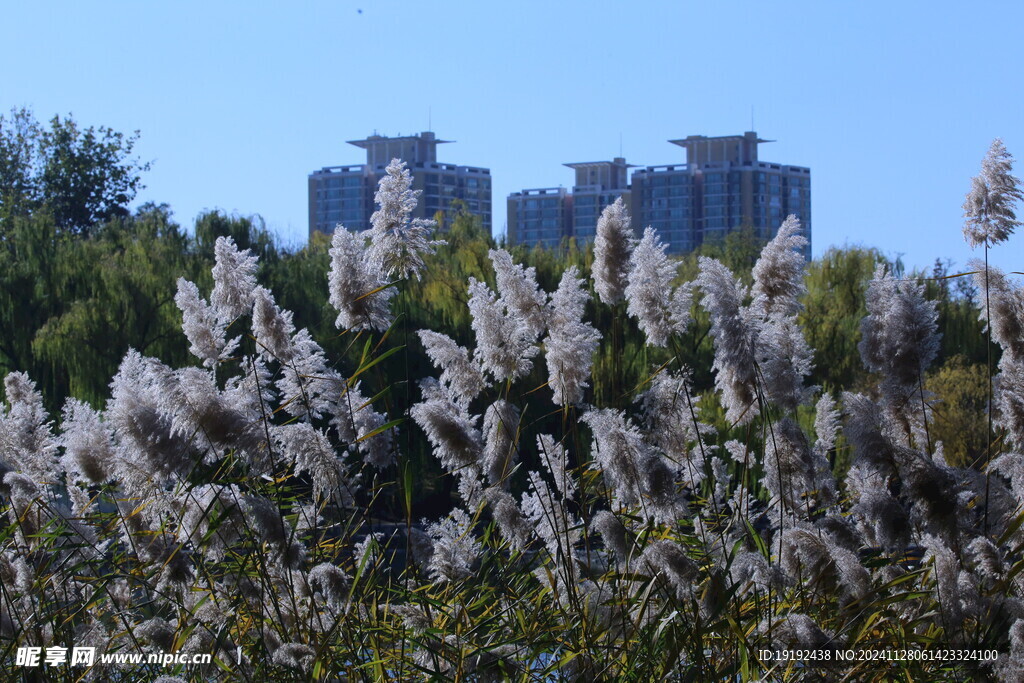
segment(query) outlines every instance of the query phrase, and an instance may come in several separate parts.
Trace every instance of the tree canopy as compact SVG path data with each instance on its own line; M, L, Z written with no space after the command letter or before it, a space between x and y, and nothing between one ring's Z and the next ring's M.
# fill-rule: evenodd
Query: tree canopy
M142 187L141 174L151 166L131 156L138 137L138 132L128 135L105 126L81 128L71 117L54 116L47 127L38 123L29 109L13 109L9 117L0 116L0 231L6 232L9 220L45 211L49 214L58 231L73 234L87 234L97 224L114 218L129 216L128 206Z

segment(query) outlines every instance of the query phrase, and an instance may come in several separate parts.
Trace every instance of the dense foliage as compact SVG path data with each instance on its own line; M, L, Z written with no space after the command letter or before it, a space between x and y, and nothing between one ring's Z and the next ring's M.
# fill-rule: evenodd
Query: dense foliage
M72 118L53 117L48 128L40 125L28 109L14 109L8 118L0 115L0 221L45 211L60 233L86 234L97 224L105 220L128 215L127 207L142 186L140 174L150 166L130 157L138 135L128 136L106 127L81 129Z
M297 680L390 679L495 680L815 680L822 675L874 681L1024 675L1024 512L1024 340L1024 288L981 262L969 281L939 262L933 273L907 275L872 249L844 247L806 264L799 222L790 218L767 244L741 231L680 260L670 259L651 230L638 237L620 203L605 210L594 247L566 243L559 249L499 248L466 213L439 229L408 219L416 198L403 165L394 162L376 197L379 208L366 235L339 230L296 250L281 248L256 219L208 213L185 235L165 207L149 205L69 233L46 207L1 219L0 353L6 402L0 415L0 660L21 646L93 645L103 651L212 653L210 666L94 668L76 673L95 680ZM968 204L972 238L987 249L1006 239L1015 228L1011 204L983 195L1017 188L1000 155ZM921 660L833 662L840 652L947 646L999 651L998 662ZM830 654L825 670L763 659L760 650L789 646Z

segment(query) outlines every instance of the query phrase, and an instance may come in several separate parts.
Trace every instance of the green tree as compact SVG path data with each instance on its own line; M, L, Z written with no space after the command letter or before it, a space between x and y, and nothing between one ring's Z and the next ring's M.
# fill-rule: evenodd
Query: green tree
M194 229L195 245L200 254L209 259L214 259L214 246L218 237L230 237L239 249L249 249L260 258L261 263L271 260L276 262L279 256L275 238L267 229L263 219L259 215L247 216L230 215L220 210L205 211L197 217Z
M16 110L12 110L11 117L6 119L0 114L0 220L25 215L31 211L30 200L37 195L33 165L36 159L40 130L38 124L27 109Z
M706 242L697 249L693 256L704 256L714 258L720 261L736 274L749 274L768 240L760 236L752 225L746 224L728 232L723 236Z
M805 281L807 291L803 299L804 309L800 314L800 323L809 344L815 350L814 369L810 382L824 385L829 391L838 388L865 389L867 376L858 349L860 337L860 322L866 314L864 299L867 286L873 276L876 265L887 261L877 250L858 247L832 248L819 259L809 265Z
M943 443L946 460L951 465L961 467L982 461L986 452L987 434L986 416L988 375L984 361L971 363L964 355L954 355L926 379L925 389L933 395L929 402L933 410L933 416L929 427L932 439Z
M129 136L107 127L80 128L71 117L53 116L48 127L39 126L29 109L12 110L9 118L0 117L0 232L7 232L6 223L14 217L44 211L50 214L57 229L72 234L88 234L94 226L110 219L129 216L128 206L142 186L140 174L150 166L132 157L131 153L138 138L138 131Z
M177 277L193 279L201 271L208 273L211 262L190 253L188 236L171 219L168 207L146 204L132 217L113 219L89 237L59 240L53 262L52 292L58 293L59 305L50 309L48 319L31 332L32 363L50 377L53 400L68 394L97 404L107 397L107 385L129 347L171 363L186 364L192 361L182 342L181 316L174 302Z
M970 281L970 276L951 272L953 262L937 259L930 276L926 281L926 297L936 301L939 314L938 324L942 334L940 354L936 362L940 363L957 355L963 355L967 364L986 363L988 341L985 334L985 326L981 319L975 291ZM1002 354L999 345L991 344L992 357L996 363Z
M12 217L5 221L5 231L0 236L0 373L37 370L31 347L32 335L61 307L62 297L57 284L57 253L62 242L52 218L45 214ZM43 389L49 389L51 385L47 373L34 372L33 376Z

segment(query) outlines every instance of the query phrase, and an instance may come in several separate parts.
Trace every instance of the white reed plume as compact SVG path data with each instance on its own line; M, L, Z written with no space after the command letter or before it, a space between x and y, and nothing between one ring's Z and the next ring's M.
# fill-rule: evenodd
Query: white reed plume
M483 449L482 437L479 430L476 426L478 417L469 415L466 409L454 403L435 379L421 380L420 385L424 400L411 407L410 414L416 423L423 429L434 449L434 453L448 472L454 472L463 468L479 465Z
M217 309L209 304L200 296L198 288L195 284L180 277L177 282L178 289L174 301L182 313L182 330L190 343L189 351L198 358L208 367L214 367L219 362L231 356L240 341L240 337L233 339L229 342L226 338L226 327L229 320L220 315Z
M538 347L534 344L535 336L529 325L518 315L506 309L505 304L485 284L469 277L469 308L472 318L471 326L475 334L477 343L475 357L482 367L499 381L519 378L529 373L533 367L530 358L538 352Z
M601 510L594 514L591 523L591 529L600 534L606 548L612 551L620 564L625 565L631 558L635 551L635 539L632 534L618 518L615 514L606 510Z
M220 317L228 322L250 311L256 284L256 274L258 259L247 249L242 251L237 248L232 238L221 236L216 239L214 248L216 261L212 271L214 285L209 301Z
M999 268L989 267L986 276L984 262L973 260L968 264L971 269L977 271L974 277L976 285L986 294L987 306L981 308L980 318L987 321L992 337L1003 348L998 367L1001 373L996 377L993 403L997 414L994 424L1007 430L1008 440L1019 450L1024 450L1024 287L1010 279Z
M446 335L428 330L420 330L418 334L427 354L434 366L442 371L439 380L454 401L467 406L485 387L483 372L478 361L470 356L470 352Z
M551 298L548 316L548 336L544 339L545 353L549 376L548 384L552 391L554 403L560 405L576 404L582 401L584 391L589 385L594 352L598 346L601 336L593 326L582 320L589 296L583 286L584 280L578 277L578 269L572 265L563 274L558 288Z
M332 412L332 397L337 395L344 382L338 373L329 367L322 349L313 339L306 328L295 332L292 313L277 306L271 292L258 286L254 293L253 320L253 330L259 353L266 362L279 361L283 370L275 385L287 404L285 408L290 415L305 419L316 418Z
M770 621L766 619L760 623L756 631L760 634L770 636L771 641L776 648L803 648L821 650L835 642L833 636L823 631L815 621L805 614L791 612L784 618Z
M393 321L389 303L396 292L388 283L378 264L373 261L365 245L365 236L348 231L339 225L333 234L330 252L331 262L329 277L330 304L339 312L334 325L340 329L355 331L367 329L384 332Z
M41 394L27 374L13 371L4 378L4 388L8 408L0 404L0 480L5 472L13 470L27 474L39 483L55 483L59 481L58 442L51 430L51 423L43 405Z
M679 468L684 485L695 488L703 478L703 464L695 461L694 456L700 454L700 440L702 435L711 435L713 428L696 420L698 409L698 397L694 397L690 382L691 373L687 367L677 372L665 370L657 373L651 378L648 389L636 397L643 410L644 424L651 441Z
M642 564L651 575L665 581L679 600L687 600L693 593L699 573L696 563L687 556L683 548L677 543L670 540L658 540L646 546L643 551L640 558Z
M671 523L683 516L686 510L685 501L677 490L676 473L646 442L637 427L618 410L590 410L580 419L590 427L594 437L592 451L595 464L601 468L605 480L620 504L627 507L639 507L643 516L661 523Z
M849 469L845 482L845 488L853 503L850 509L850 516L856 523L860 534L866 544L889 549L904 548L909 541L911 530L909 516L901 504L893 497L888 489L886 478L866 465L854 465Z
M639 327L646 334L649 345L664 348L673 332L683 332L686 328L679 329L679 323L689 321L679 319L681 310L689 308L688 303L681 300L673 305L671 284L678 267L665 254L666 245L658 238L655 229L647 227L643 237L632 251L625 295L628 302L627 310L629 315L637 319Z
M813 351L806 341L795 315L788 316L773 314L760 323L756 355L767 399L785 411L792 412L813 393L813 389L804 386L804 379L811 374L813 366Z
M114 430L115 436L122 448L122 457L118 459L118 477L132 494L144 495L147 480L151 479L158 483L184 476L195 464L191 439L175 432L172 417L168 412L168 389L173 380L170 369L155 359L147 358L130 348L111 384L112 396L107 405L105 417Z
M420 191L411 189L412 177L404 162L394 158L386 168L386 174L379 182L375 198L378 208L371 216L370 243L367 254L373 269L389 277L405 279L412 275L418 279L424 266L423 254L434 254L436 246L445 245L444 241L429 239L430 233L437 226L434 220L410 218L417 205Z
M990 266L988 270L986 286L985 263L975 258L968 262L968 268L975 272L973 277L975 284L982 293L986 292L989 302L988 311L982 306L979 318L988 322L993 338L1003 349L1003 357L1015 363L1024 363L1024 287L1009 277L1000 269Z
M913 395L920 392L925 372L938 353L940 335L937 331L938 314L935 302L925 299L923 285L917 282L898 281L890 275L884 265L879 265L867 290L866 303L868 314L862 321L859 349L866 368L882 376L882 391L891 406L901 406Z
M498 399L484 413L483 433L485 439L481 462L481 466L490 485L508 489L510 483L508 479L517 460L517 447L519 427L519 411L514 405L503 399Z
M568 499L574 498L578 487L575 479L569 470L568 454L565 447L548 434L542 434L537 437L538 454L543 466L551 473L557 489L562 496Z
M747 293L742 284L725 266L715 259L699 257L700 273L696 282L704 294L701 303L711 316L711 334L714 344L715 355L712 367L715 372L715 382L725 408L727 419L738 424L746 424L758 414L755 389L756 375L755 368L757 343L760 325L758 317L750 308L742 305Z
M427 525L426 531L434 540L433 551L427 571L434 582L454 582L471 577L471 568L481 552L481 546L472 534L472 520L464 510L455 507L446 519Z
M506 491L497 487L488 487L484 493L484 497L491 508L492 515L503 536L508 542L512 549L521 552L526 550L536 534L535 528L524 516L522 511L512 495Z
M816 439L814 450L819 457L825 458L830 450L835 446L840 429L839 420L842 414L836 407L836 402L830 393L824 392L816 404L814 428Z
M771 495L771 504L783 506L786 510L801 517L806 517L834 503L836 499L836 487L828 463L816 457L800 427L788 417L780 420L771 427L771 431L766 438L766 450L763 461L764 477L762 483Z
M811 373L813 353L805 340L795 316L801 308L799 297L805 290L803 280L806 263L801 250L807 245L807 240L802 236L800 222L795 216L789 216L779 229L776 235L763 249L753 269L754 284L752 290L753 300L750 306L751 311L761 318L756 354L767 398L785 411L792 412L809 396L810 391L803 386L803 379Z
M350 577L337 566L329 563L321 563L309 570L308 581L315 596L320 598L333 608L340 609L347 600Z
M544 332L548 318L547 297L536 281L536 270L532 267L527 268L520 264L514 264L511 255L503 249L489 250L489 255L495 271L497 289L501 300L510 314L520 320L534 340Z
M574 547L582 538L583 524L569 512L564 504L553 495L551 489L537 471L529 471L528 476L530 483L530 491L524 494L522 500L522 511L534 526L538 535L551 555L563 562L572 557Z
M636 240L631 227L630 218L626 210L621 195L612 204L604 208L597 224L594 245L594 263L592 269L595 290L603 303L613 305L624 299L630 265L630 259Z
M281 454L293 464L297 473L307 472L313 481L314 494L320 499L333 499L342 507L351 507L354 503L354 494L358 489L357 479L351 477L343 460L338 457L326 433L305 422L297 422L289 424L274 426L271 434Z
M334 411L331 423L335 428L341 440L349 444L351 450L359 450L364 462L379 470L393 464L395 456L393 444L393 434L391 429L383 429L387 422L386 416L374 410L370 401L360 392L360 382L342 390Z
M982 245L992 246L1006 240L1022 223L1016 219L1014 204L1024 198L1019 179L1012 175L1013 158L1006 149L1001 139L995 138L982 163L981 173L972 180L972 185L963 205L965 222L963 230L965 239L972 248Z
M184 507L180 520L178 535L182 541L190 543L200 552L213 561L222 560L229 549L242 538L246 531L241 505L242 495L238 487L233 484L227 486L209 483L198 486L186 492L184 499Z
M273 294L265 288L257 287L254 292L253 317L253 332L257 342L257 351L265 361L277 361L285 364L292 360L294 353L291 341L295 330L292 320L293 314L289 311L280 309L276 304Z
M757 306L764 315L776 314L787 315L795 314L800 308L799 297L805 290L803 280L806 263L801 250L807 245L807 240L801 233L802 229L798 218L791 214L780 227L774 238L765 245L752 271L754 282L752 293Z
M837 543L830 535L814 529L804 524L783 529L780 544L780 566L791 579L800 579L806 585L831 591L837 591L847 600L865 598L871 590L871 576L853 552Z
M278 506L273 500L255 494L242 496L241 507L248 526L252 531L253 537L261 543L265 543L269 551L270 571L281 570L287 571L299 568L304 564L306 557L306 548L297 537L295 530L283 516Z
M266 413L267 408L276 400L276 394L272 374L263 357L255 354L239 367L240 373L227 379L223 393L225 400L250 420L259 422Z
M777 565L770 565L764 555L755 551L741 551L736 554L729 566L729 575L734 585L738 586L738 594L747 595L752 590L765 591L772 587L780 587L783 577Z
M316 655L316 650L311 646L301 643L292 642L283 644L274 650L272 654L272 659L273 663L279 666L296 669L307 673L311 672Z
M238 411L229 397L219 392L213 371L196 368L184 368L167 374L162 387L162 410L170 418L172 434L191 441L196 450L204 453L210 463L229 449L236 449L258 460L266 449L265 431L261 421Z

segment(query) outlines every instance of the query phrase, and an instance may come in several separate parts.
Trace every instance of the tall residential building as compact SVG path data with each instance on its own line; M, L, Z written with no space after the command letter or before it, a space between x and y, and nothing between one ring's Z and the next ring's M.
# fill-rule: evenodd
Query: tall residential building
M629 202L629 187L627 175L630 165L626 163L624 158L617 157L610 161L569 163L564 165L575 170L576 177L572 192L572 219L571 234L579 241L593 241L597 222L604 207L612 203L620 196L624 195L624 201Z
M758 145L770 141L759 138L755 132L748 131L741 135L710 137L695 135L670 142L686 149L686 172L690 177L689 183L675 181L678 172L665 167L649 167L633 174L634 192L639 194L638 188L654 187L663 177L670 201L674 195L692 198L689 207L669 207L670 217L666 228L671 251L686 251L704 242L721 239L728 231L749 226L761 238L771 238L788 215L793 214L800 218L809 243L811 232L810 168L758 160ZM663 205L640 202L641 209L636 217L639 225L655 224ZM692 237L690 246L684 243L677 246L671 235L688 231ZM691 218L678 220L672 217L672 208L690 208ZM809 244L805 253L811 254Z
M575 183L570 194L565 188L528 189L513 193L507 198L507 240L510 244L521 243L551 247L557 246L563 238L574 237L578 240L593 240L597 221L604 207L613 202L620 196L629 201L627 170L630 166L623 158L617 157L610 161L568 163L564 165L575 170Z
M647 226L655 228L672 253L688 252L706 241L721 239L730 230L749 227L761 238L772 237L787 215L794 214L800 219L809 243L811 229L810 168L758 160L758 145L769 141L758 138L754 131L742 135L711 137L695 135L671 142L686 149L686 163L641 167L633 171L631 184L620 191L630 202L634 228L638 234ZM588 239L592 237L591 209L588 205L578 223L572 218L564 235ZM520 231L509 208L509 242L533 242L530 235ZM571 211L579 211L580 168L577 168L577 185L574 189ZM596 215L613 200L612 196L599 198ZM625 174L623 159L616 159L622 166L619 177ZM554 235L549 235L541 243L550 243Z
M564 188L527 189L513 193L507 198L507 243L512 244L522 243L550 248L556 246L571 233L572 197Z
M649 166L635 170L632 177L631 193L633 197L632 221L635 232L640 233L648 226L653 227L672 252L679 253L693 250L700 244L699 223L699 187L687 163L672 165Z
M309 174L308 182L309 230L331 234L339 222L351 230L364 230L370 228L370 218L375 209L374 197L378 183L390 161L395 158L405 161L413 177L413 189L422 191L412 217L431 219L440 211L450 218L456 211L455 200L462 202L470 213L480 216L485 230L490 233L492 220L491 178L489 169L437 162L436 145L451 141L440 140L430 131L416 135L393 137L373 135L363 140L348 141L353 145L366 150L366 164L326 167Z

